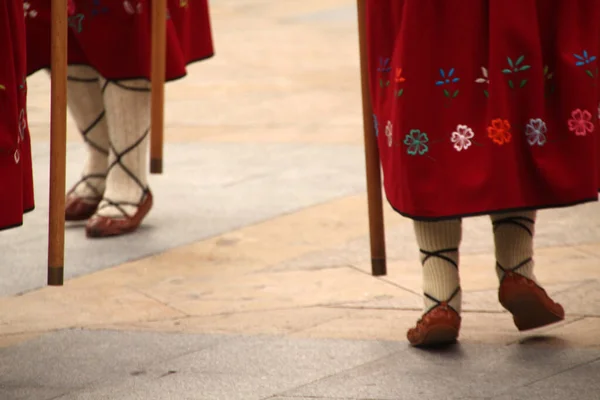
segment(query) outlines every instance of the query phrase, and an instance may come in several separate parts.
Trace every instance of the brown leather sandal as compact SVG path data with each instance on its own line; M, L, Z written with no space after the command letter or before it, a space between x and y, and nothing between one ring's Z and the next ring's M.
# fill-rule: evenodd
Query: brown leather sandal
M518 270L531 263L534 260L530 257L524 260L514 267L506 268L498 262L496 264L497 268L504 272L501 280L498 295L500 304L511 313L515 324L519 331L524 331L549 325L563 320L565 316L563 307L552 300L543 288L538 285L532 280L518 273ZM513 225L525 230L532 238L534 234L529 225L536 224L534 220L520 216L513 216L494 221L494 231L503 225Z
M152 207L153 203L152 193L148 189L142 196L142 200L137 204L119 203L108 201L107 206L113 206L120 210L124 217L110 217L95 215L86 223L86 235L90 238L101 238L121 235L133 232L138 229L144 219ZM137 205L138 209L134 215L128 215L122 207L124 205Z
M461 288L457 288L450 298L446 301L441 302L426 294L426 296L437 303L434 307L424 314L417 322L416 326L408 330L407 334L407 338L411 345L417 347L424 347L442 345L455 343L458 339L461 323L461 318L458 312L448 304L459 292Z
M102 193L87 181L91 179L105 179L107 175L95 174L91 174L82 177L80 181L75 184L69 191L66 196L65 205L65 221L82 221L88 219L94 215L102 199ZM95 194L92 196L78 196L75 194L75 190L80 184L84 184Z
M502 306L512 314L514 322L519 331L524 331L538 328L562 321L565 317L565 313L563 308L560 304L553 301L542 287L538 285L532 280L512 271L507 271L500 285L499 292L499 300Z

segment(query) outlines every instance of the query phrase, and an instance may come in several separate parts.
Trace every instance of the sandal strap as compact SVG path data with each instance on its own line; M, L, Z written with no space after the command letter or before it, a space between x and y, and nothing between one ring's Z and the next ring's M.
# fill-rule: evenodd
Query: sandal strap
M520 216L510 216L493 221L493 228L494 232L500 227L504 225L511 225L516 226L522 229L528 233L530 237L533 237L533 231L528 225L535 226L535 220L526 217ZM501 283L506 276L507 272L519 273L516 271L533 261L533 257L529 257L521 262L515 266L507 268L503 266L498 262L496 262L496 267L503 271L504 273L500 281Z
M455 290L447 300L440 300L434 297L427 293L424 293L424 296L430 300L437 303L433 306L423 314L423 316L434 310L434 309L439 307L443 305L445 305L450 308L454 311L458 313L458 311L453 307L449 304L460 292L462 288L458 287Z
M102 154L108 156L109 150L104 148L90 139L87 135L105 118L106 114L105 110L102 111L90 124L87 128L81 130L81 134L85 142L90 146ZM73 76L67 76L67 80L80 83L89 83L98 84L100 79L96 77L90 78L81 78ZM102 87L102 92L104 92L106 86Z
M139 201L137 203L125 201L119 201L105 197L102 199L105 200L98 210L99 210L109 207L115 207L125 218L129 218L133 217L125 211L124 206L131 206L138 207L146 198L150 191L148 186L143 184L137 176L124 164L123 159L126 155L133 151L149 136L150 128L147 128L144 132L133 144L119 152L111 141L110 145L110 149L114 155L115 159L108 167L107 172L108 173L114 168L121 168L128 176L142 191ZM152 89L145 87L133 87L126 85L121 82L113 80L107 80L103 87L103 92L109 84L113 84L125 90L144 92L148 92Z
M143 191L139 201L137 203L124 201L116 201L106 197L106 195L103 199L103 204L99 207L97 212L102 209L109 207L114 207L122 214L124 218L130 218L134 217L125 211L124 206L128 206L139 207L146 198L150 192L149 187L145 187Z
M443 260L451 264L454 268L458 269L458 263L454 260L446 255L446 253L455 253L460 250L457 248L449 248L433 251L429 251L421 249L420 248L420 252L425 256L422 261L423 267L427 261L434 258L438 258ZM424 293L424 296L436 304L423 314L424 316L436 308L442 306L442 304L445 304L453 310L458 313L458 311L449 304L458 294L461 290L460 286L458 286L447 300L440 300L431 295L427 293Z
M94 179L106 179L107 174L89 174L84 176L74 184L68 192L67 195L73 194L78 186L82 184L86 185L86 187L92 191L95 195L94 197L86 196L76 196L80 199L94 201L102 198L103 194L94 186L89 183L89 180Z
M502 283L506 277L509 272L515 273L520 275L522 276L517 270L525 266L534 260L531 256L521 262L517 265L513 267L507 268L503 267L499 262L496 262L496 267L503 271L503 275L501 279L500 278L500 283Z
M533 231L527 224L535 225L535 220L526 217L520 216L511 216L495 220L492 222L494 233L501 225L511 225L516 226L525 230L533 238Z
M422 261L422 265L424 266L426 262L433 257L442 259L446 261L458 269L458 263L443 253L449 253L457 252L460 250L457 248L449 248L435 251L429 251L421 249L420 248L420 252L425 255Z

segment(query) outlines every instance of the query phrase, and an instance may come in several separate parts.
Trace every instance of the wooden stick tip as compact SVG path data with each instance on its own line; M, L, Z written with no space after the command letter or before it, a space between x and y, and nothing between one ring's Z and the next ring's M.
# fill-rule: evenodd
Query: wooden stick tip
M63 286L64 280L64 267L49 267L48 270L48 285L51 286Z
M153 174L162 174L163 170L163 166L162 159L151 159L150 166L150 172Z
M375 276L383 276L387 275L387 269L386 260L385 258L381 259L372 258L372 275Z

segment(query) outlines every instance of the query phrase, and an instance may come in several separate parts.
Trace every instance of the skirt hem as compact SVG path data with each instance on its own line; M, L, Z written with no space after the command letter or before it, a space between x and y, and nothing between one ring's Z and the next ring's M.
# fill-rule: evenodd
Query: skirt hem
M506 208L500 209L476 212L472 213L435 217L425 217L413 215L401 211L392 205L386 195L386 200L393 210L402 216L416 221L429 222L433 222L481 216L487 215L525 211L542 210L546 209L571 207L592 202L597 202L599 198L593 198L580 200L568 203L552 204L548 204L535 206L525 207Z
M149 78L145 76L126 77L124 78L106 77L102 76L105 78L111 80L123 81L144 79L149 80ZM194 59L186 62L186 67L192 64L213 58L216 55L213 52L212 54ZM165 83L173 82L181 79L187 76L187 72L180 75L174 75L173 77L165 79ZM48 65L43 65L31 71L29 71L27 75L30 76L36 73L41 70L47 69L51 69L51 64L46 64ZM96 69L94 66L87 63L68 63L68 66L87 66Z

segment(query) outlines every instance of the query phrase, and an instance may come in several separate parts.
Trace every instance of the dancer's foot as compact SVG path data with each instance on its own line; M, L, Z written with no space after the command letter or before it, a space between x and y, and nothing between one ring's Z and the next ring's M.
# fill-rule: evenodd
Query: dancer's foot
M81 221L86 220L93 216L96 212L101 201L104 190L105 175L99 174L91 174L85 176L70 189L66 196L65 205L65 221Z
M407 333L407 338L412 346L421 347L435 346L454 343L458 339L461 322L461 317L454 309L444 302L434 308L422 316L414 328L409 329Z
M67 195L65 206L65 221L81 221L86 220L93 216L96 211L101 200L101 198L83 198L71 193Z
M134 214L129 214L123 210L121 216L115 217L104 216L97 213L86 223L86 236L92 238L100 238L113 236L117 236L133 232L137 230L152 207L153 199L151 192L147 191L144 195L140 203L136 205L136 210ZM111 203L111 206L122 209L123 205L118 203Z
M522 331L538 328L562 321L565 317L565 313L563 307L551 299L544 289L537 285L534 281L515 272L506 272L499 289L499 300L502 306L512 314L514 322L518 329Z

